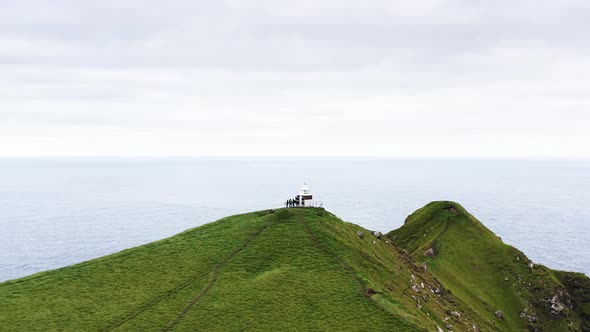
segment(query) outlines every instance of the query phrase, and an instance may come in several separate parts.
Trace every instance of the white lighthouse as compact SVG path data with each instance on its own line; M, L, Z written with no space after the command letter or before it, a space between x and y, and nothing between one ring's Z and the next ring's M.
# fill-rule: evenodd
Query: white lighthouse
M304 184L301 188L298 195L297 194L296 199L299 204L299 206L304 207L313 207L313 197L308 186L304 183Z

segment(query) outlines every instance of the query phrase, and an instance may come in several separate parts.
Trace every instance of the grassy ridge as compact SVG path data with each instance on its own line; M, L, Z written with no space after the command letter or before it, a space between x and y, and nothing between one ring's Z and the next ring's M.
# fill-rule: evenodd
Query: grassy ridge
M457 203L449 202L433 202L409 216L402 227L387 234L399 245L404 248L419 261L425 261L431 273L471 308L493 322L498 329L509 331L544 329L554 331L580 330L589 321L582 315L582 311L568 308L558 315L552 314L549 301L555 295L557 290L568 288L556 276L557 272L540 265L534 265L524 254L513 247L506 244ZM424 253L431 248L436 254L432 257ZM499 310L503 312L502 318L498 318L494 313ZM586 305L580 299L578 309ZM579 280L589 280L584 276L579 274Z
M354 272L347 271L335 257L318 246L304 223L318 223L327 212L313 209L293 209L253 213L231 217L188 231L167 239L73 266L7 282L0 284L0 327L7 330L50 330L59 331L94 330L98 331L119 330L139 331L152 330L227 330L256 329L265 330L290 329L325 330L354 328L355 324L370 320L373 328L406 331L426 330L424 326L405 316L391 314L366 298L359 288ZM365 325L358 325L358 330L366 329Z
M590 286L586 277L580 274L552 271L543 267L528 268L526 257L515 249L504 244L458 205L438 201L411 215L403 227L389 234L399 246L388 237L374 235L360 226L344 222L325 210L310 208L269 210L233 216L193 229L163 240L76 265L6 282L0 284L0 331L121 331L334 330L435 331L439 328L461 331L523 330L536 327L559 331L569 324L572 329L580 329L587 320ZM532 303L540 297L551 296L557 286L570 291L574 309L566 309L565 318L557 319L539 312L548 304ZM519 316L524 308L540 319L533 326ZM422 268L423 250L435 248L438 256L426 259L427 269ZM504 319L495 318L494 313L498 308L504 311Z

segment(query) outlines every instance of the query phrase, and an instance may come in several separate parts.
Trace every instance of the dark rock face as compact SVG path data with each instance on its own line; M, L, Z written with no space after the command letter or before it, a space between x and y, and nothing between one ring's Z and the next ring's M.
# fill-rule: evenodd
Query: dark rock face
M552 298L550 301L551 305L551 313L557 315L561 314L566 308L568 309L572 309L572 305L571 301L570 296L564 289L557 289L556 293Z

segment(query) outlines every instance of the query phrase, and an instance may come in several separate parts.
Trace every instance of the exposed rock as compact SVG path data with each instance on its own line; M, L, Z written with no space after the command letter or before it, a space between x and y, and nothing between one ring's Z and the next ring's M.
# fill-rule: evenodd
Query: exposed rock
M534 267L534 262L533 264L532 262L528 264L528 266L532 271Z
M415 291L416 292L420 292L420 289L418 285L417 284L413 284L411 287L411 289Z
M383 234L378 231L373 231L375 232L370 233L377 238L381 238L382 235Z
M501 319L505 318L503 316L503 312L501 310L497 310L494 314L495 314L497 318Z
M455 207L451 206L447 207L444 209L449 211L454 215L458 215L459 213L459 212Z
M423 290L425 287L424 283L422 282L421 281L420 286Z
M550 301L552 311L550 312L557 315L560 314L567 308L571 309L572 307L570 296L565 290L561 288L557 290L555 295L554 295Z
M413 283L416 279L414 275L412 273L411 275L411 280Z
M460 318L461 317L461 313L457 311L447 311L447 315L448 314L456 318Z
M533 323L537 321L537 317L532 315L526 314L528 313L521 312L520 314L520 318L527 318L525 319L529 321L529 323ZM526 309L525 310L526 312Z
M451 330L452 329L452 325L450 324L446 324L446 328L449 330Z
M433 257L435 256L435 252L434 252L433 248L431 248L423 252L424 256Z
M476 332L480 332L480 330L478 326L474 324L472 326L473 331Z
M360 231L357 231L357 236L362 239L363 239L365 235L364 236L364 232Z
M426 262L423 262L421 266L423 272L426 272L427 270L427 266Z

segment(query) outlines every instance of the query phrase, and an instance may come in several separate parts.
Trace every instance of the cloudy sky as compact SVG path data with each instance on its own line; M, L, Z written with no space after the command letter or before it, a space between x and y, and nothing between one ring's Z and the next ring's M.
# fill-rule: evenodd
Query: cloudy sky
M154 156L269 155L432 157L563 157L590 158L590 4L587 0L523 1L451 1L317 0L147 1L143 0L51 1L3 0L0 12L0 156Z

